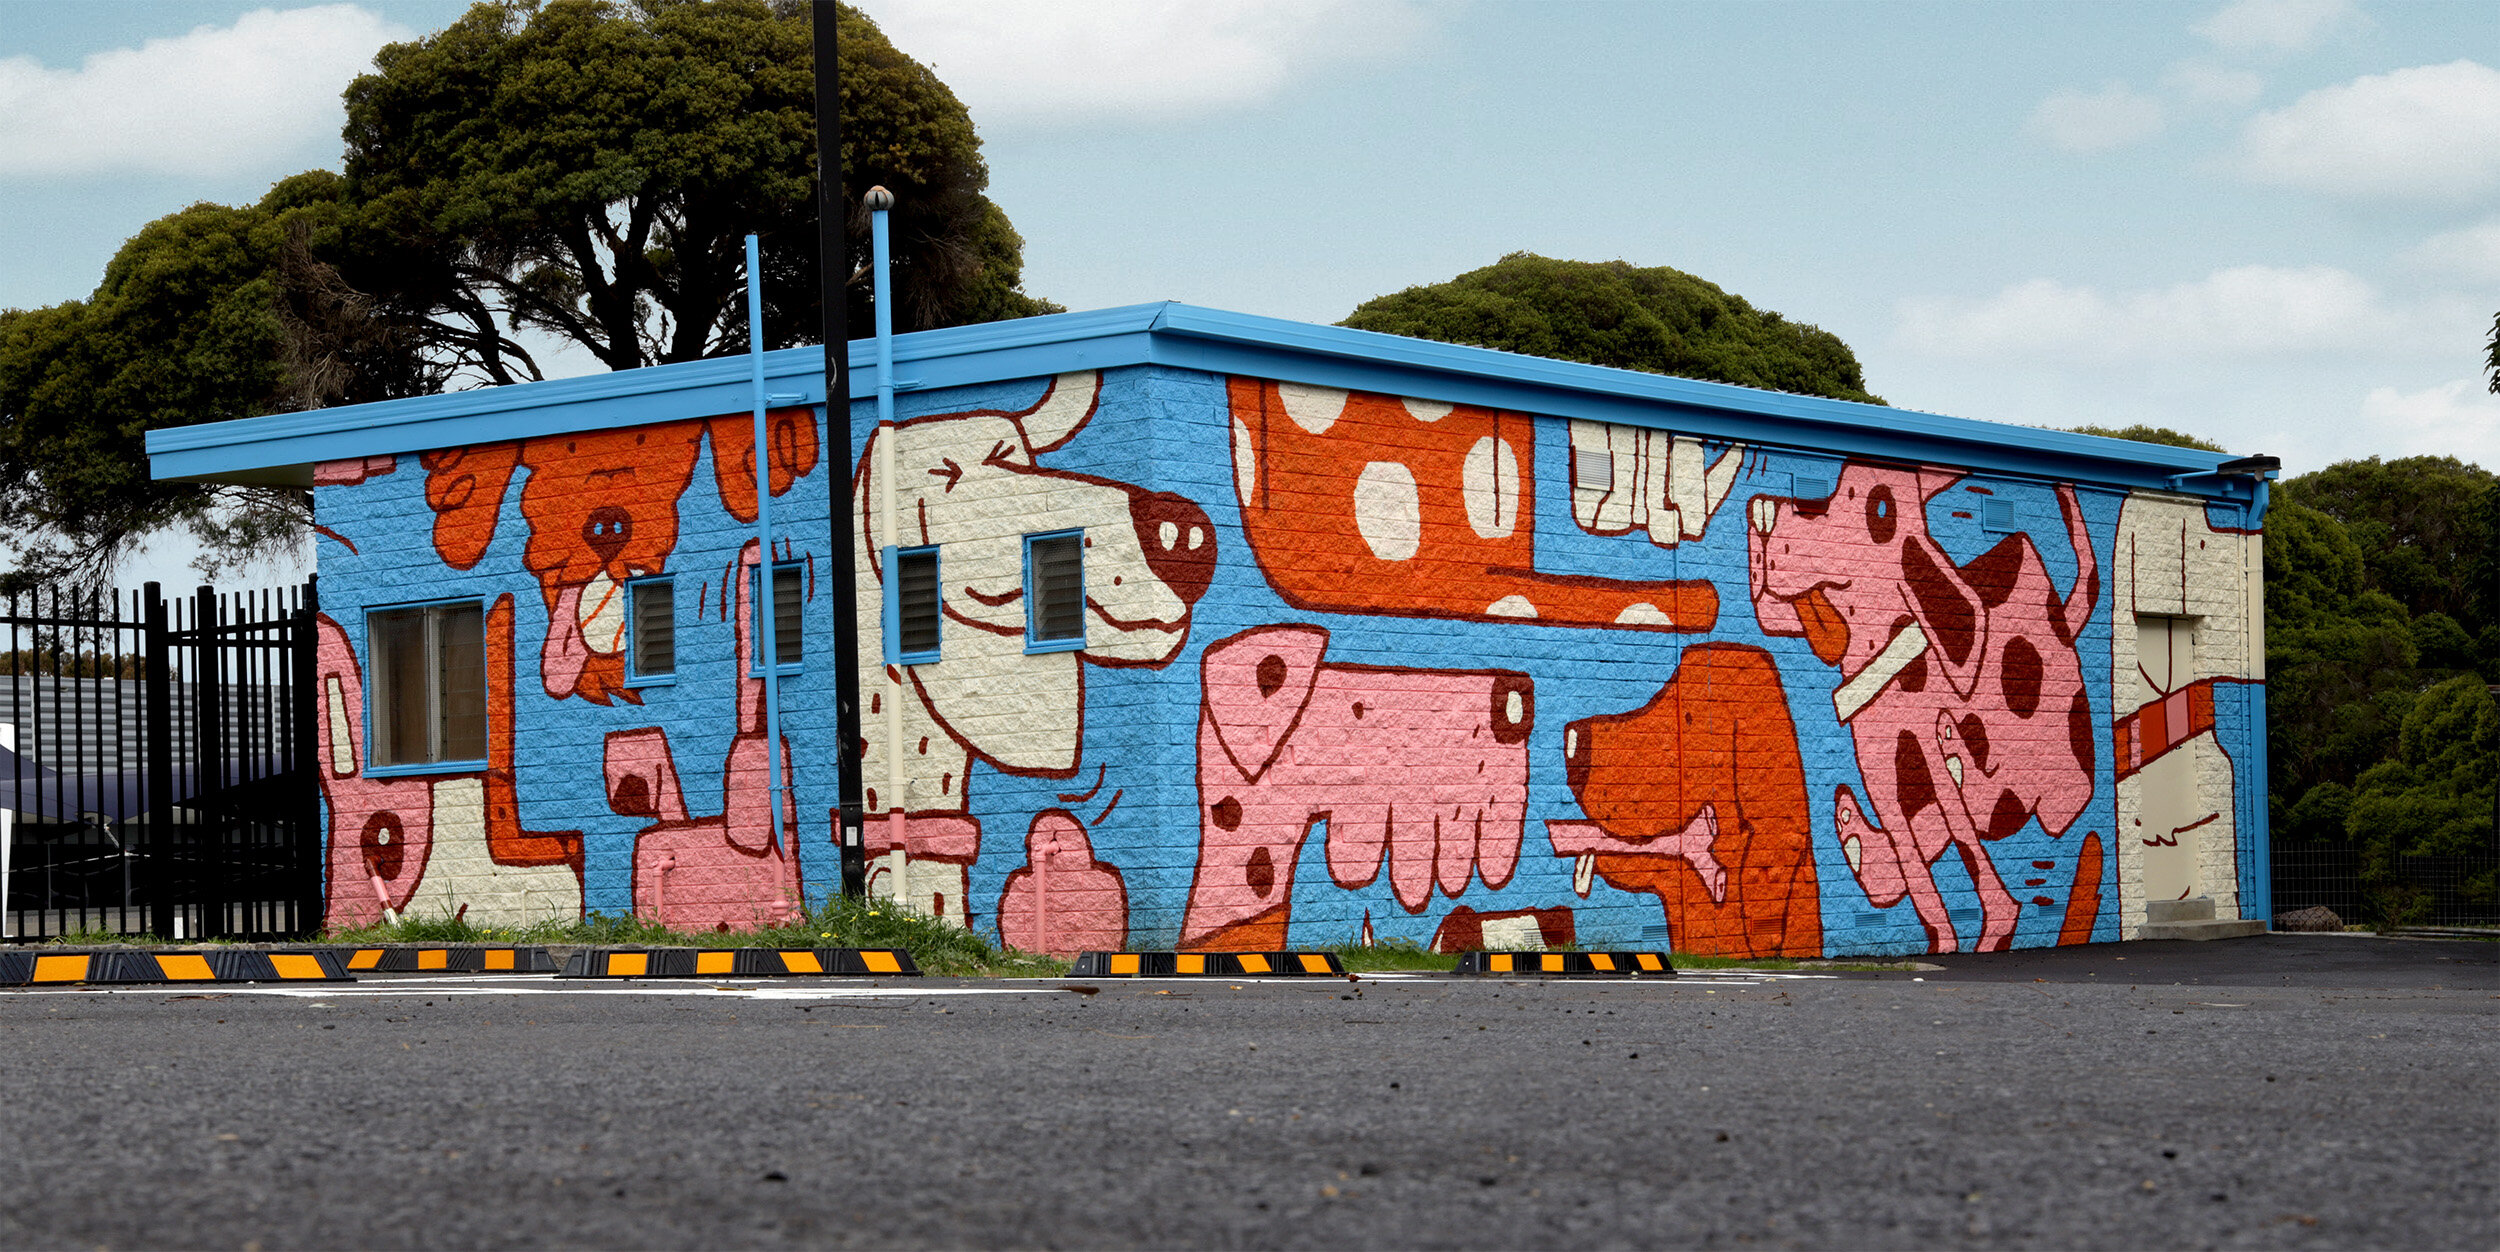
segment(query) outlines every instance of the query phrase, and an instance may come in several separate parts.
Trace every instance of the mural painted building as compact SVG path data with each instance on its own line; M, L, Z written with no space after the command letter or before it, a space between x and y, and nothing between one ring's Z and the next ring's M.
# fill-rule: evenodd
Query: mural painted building
M1461 946L1665 943L1689 952L1810 955L1987 949L2130 938L2150 901L2209 895L2223 918L2266 916L2260 473L2214 454L1976 422L1165 304L899 336L894 423L851 403L855 465L829 464L820 352L768 355L770 551L759 544L748 361L720 360L152 433L158 476L310 485L319 524L321 724L331 920L353 924L391 909L505 922L631 910L689 929L771 920L838 887L833 561L857 570L870 889L1027 947L1269 948L1371 937ZM786 802L768 798L764 614L771 614ZM872 352L853 344L854 391L871 394ZM856 542L837 550L833 511L848 510Z

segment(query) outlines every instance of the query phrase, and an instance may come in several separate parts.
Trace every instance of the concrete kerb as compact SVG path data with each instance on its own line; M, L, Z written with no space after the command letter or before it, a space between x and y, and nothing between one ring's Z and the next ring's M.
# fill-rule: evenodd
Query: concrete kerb
M1464 976L1499 975L1526 975L1591 978L1673 978L1677 974L1664 951L1477 952L1462 954L1453 973Z
M1265 977L1346 976L1343 964L1334 954L1323 952L1210 952L1206 953L1089 951L1082 953L1070 970L1069 977L1103 978L1118 977Z
M729 949L649 948L585 948L570 954L557 976L562 979L633 978L872 976L918 976L922 973L909 951L898 949L823 948L811 949L738 948Z
M299 981L354 982L339 954L331 951L269 951L242 949L167 951L132 949L104 949L95 951L58 953L30 951L0 952L0 986L66 985L71 984L104 985Z

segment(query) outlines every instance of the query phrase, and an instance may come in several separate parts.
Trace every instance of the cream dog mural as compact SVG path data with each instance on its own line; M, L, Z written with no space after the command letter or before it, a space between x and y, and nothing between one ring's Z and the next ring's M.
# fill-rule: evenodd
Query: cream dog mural
M871 891L969 925L968 870L978 849L980 826L967 807L966 784L975 759L1012 774L1066 779L1077 774L1084 733L1086 665L1161 667L1177 656L1187 639L1192 607L1206 591L1216 564L1216 532L1203 510L1184 497L1039 465L1038 458L1067 444L1093 417L1101 394L1098 373L1058 375L1038 402L1020 411L975 410L918 417L875 432L860 459L853 483L862 638L879 639L883 546L941 546L942 662L900 667L863 657L864 733ZM1023 534L1075 530L1084 532L1085 645L1078 651L1027 653Z

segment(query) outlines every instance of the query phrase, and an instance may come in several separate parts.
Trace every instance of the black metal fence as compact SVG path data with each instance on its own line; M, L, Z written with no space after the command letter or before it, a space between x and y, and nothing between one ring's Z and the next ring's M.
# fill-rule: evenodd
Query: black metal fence
M2434 856L2373 856L2367 849L2348 845L2277 845L2272 851L2272 906L2277 915L2311 907L2328 907L2349 923L2397 926L2500 928L2500 850L2468 855Z
M223 594L203 585L192 596L167 602L153 582L136 593L37 593L9 598L0 619L7 646L0 663L0 822L7 861L0 868L0 937L31 940L86 933L152 934L166 939L292 937L318 927L322 889L314 747L314 582L299 587Z

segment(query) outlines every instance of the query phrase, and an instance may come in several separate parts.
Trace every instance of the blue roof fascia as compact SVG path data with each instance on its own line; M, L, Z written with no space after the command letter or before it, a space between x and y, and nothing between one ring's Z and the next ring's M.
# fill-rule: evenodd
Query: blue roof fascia
M154 477L161 479L216 479L340 459L411 452L746 411L752 402L751 362L737 356L286 414L150 431L145 436ZM766 388L769 395L801 397L780 403L823 404L822 349L810 346L766 352Z
M2245 501L2253 492L2248 482L2209 475L2226 455L1664 376L1165 302L918 332L894 338L897 390L923 391L1142 364L1269 378L1547 415L1671 429L1711 439L1946 465L1981 471ZM150 432L146 442L157 478L266 479L283 470L303 478L315 462L650 423L748 408L750 364L741 356ZM821 349L800 347L766 353L767 391L822 404ZM848 354L855 375L874 370L874 342L855 339ZM868 388L853 379L855 402Z
M2005 424L1611 368L1369 332L1172 305L1156 329L1157 363L1542 414L1672 429L1706 438L1910 461L1932 461L1967 469L2240 500L2251 495L2245 483L2207 477L2182 487L2176 476L2208 474L2230 454Z
M1147 364L1268 378L1557 416L1672 429L1706 438L1900 460L1937 462L1973 470L2246 501L2252 490L2242 481L2201 476L2181 485L2179 475L2207 475L2227 454L2012 425L1597 366L1357 330L1163 303L896 336L897 388L906 391L968 386L1082 369ZM852 342L851 369L862 374L875 368L873 342Z

